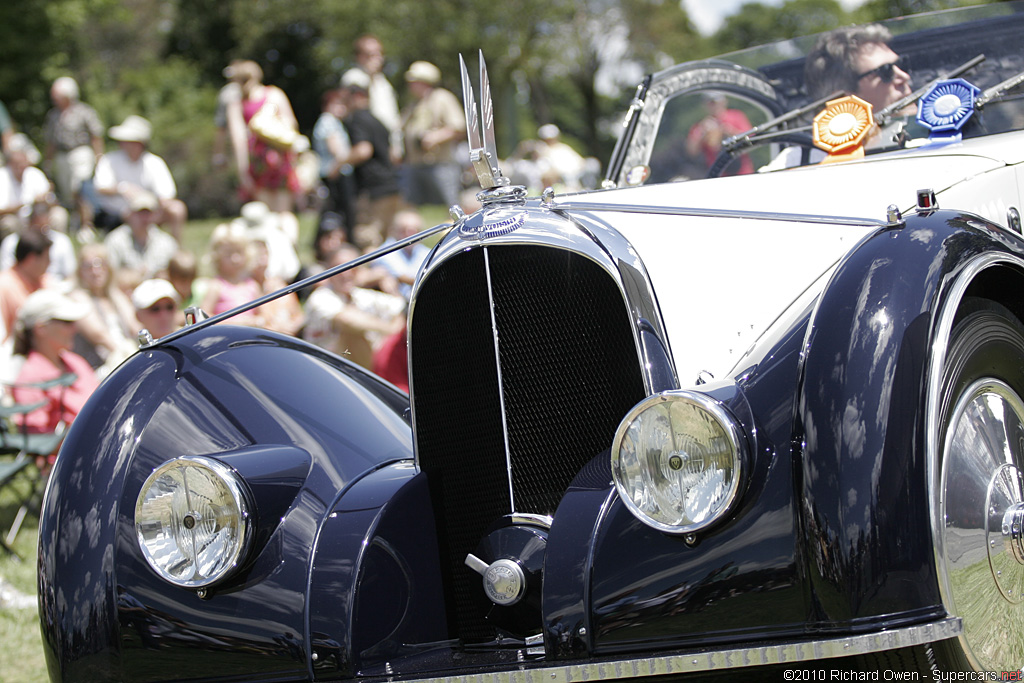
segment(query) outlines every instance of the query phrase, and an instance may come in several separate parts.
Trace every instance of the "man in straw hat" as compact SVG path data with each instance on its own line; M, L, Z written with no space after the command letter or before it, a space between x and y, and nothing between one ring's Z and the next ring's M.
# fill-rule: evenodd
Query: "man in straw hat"
M404 77L414 101L403 113L403 129L405 138L406 164L409 171L407 199L414 204L442 204L448 207L456 205L461 189L461 166L454 156L455 147L466 135L466 123L462 104L455 95L440 86L441 72L435 65L425 61L416 61L411 64Z
M149 192L157 198L158 205L153 222L168 229L175 238L180 241L184 224L187 219L187 207L177 196L176 185L166 163L162 158L148 150L152 134L152 127L149 121L139 115L129 115L121 124L111 127L108 133L109 137L117 142L119 148L101 158L96 167L94 182L99 198L100 213L95 221L108 229L121 225L126 219L131 198L142 192Z

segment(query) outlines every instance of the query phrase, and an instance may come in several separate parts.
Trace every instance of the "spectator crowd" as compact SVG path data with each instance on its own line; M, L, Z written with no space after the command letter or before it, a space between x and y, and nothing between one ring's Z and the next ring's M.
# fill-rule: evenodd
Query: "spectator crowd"
M460 99L443 87L441 69L427 61L414 61L402 75L407 104L401 108L395 87L385 75L382 44L371 35L355 41L355 66L339 75L338 87L323 93L320 114L308 138L301 133L287 93L266 81L256 61L234 60L224 70L225 82L218 95L211 165L235 174L242 203L239 214L217 226L201 254L182 249L183 231L189 218L187 197L179 197L172 171L153 147L152 123L135 112L107 128L69 76L54 80L40 141L28 139L0 102L0 342L0 394L19 402L33 400L45 404L24 419L32 431L45 431L72 420L100 380L147 339L164 337L184 324L186 309L194 306L213 317L317 272L342 264L382 245L414 235L425 227L417 207L428 204L454 206L467 196L466 124ZM231 318L231 322L299 336L366 367L407 390L405 315L413 281L428 249L417 244ZM541 183L572 190L581 187L588 164L559 138L559 129L548 123L509 167L537 192ZM299 214L317 216L310 258L300 259ZM69 386L44 384L70 373L75 381ZM302 173L313 159L313 183Z

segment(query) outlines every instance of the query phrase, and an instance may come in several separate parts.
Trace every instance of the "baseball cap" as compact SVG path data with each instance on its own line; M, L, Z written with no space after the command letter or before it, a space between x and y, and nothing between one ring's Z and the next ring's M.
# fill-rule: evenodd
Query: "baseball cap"
M170 282L164 279L155 278L143 281L133 290L131 298L134 307L138 310L146 309L162 299L168 298L178 304L179 298L178 293Z

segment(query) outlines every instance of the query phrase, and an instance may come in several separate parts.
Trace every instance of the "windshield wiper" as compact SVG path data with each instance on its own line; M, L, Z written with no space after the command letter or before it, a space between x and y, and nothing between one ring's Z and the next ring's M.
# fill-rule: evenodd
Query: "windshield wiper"
M975 101L975 109L980 110L986 105L994 101L998 101L1007 91L1011 90L1024 82L1024 71L985 90Z
M837 91L812 103L788 112L755 127L747 131L725 139L721 144L723 151L733 152L739 149L751 146L756 142L767 140L795 132L809 130L809 127L790 128L782 130L774 130L783 124L817 110L824 106L826 102L844 95L844 91Z
M973 68L985 60L985 54L980 54L950 72L938 76L925 85L890 105L878 111L873 114L875 122L880 128L884 128L902 110L918 101L932 86L941 81L958 77L967 71Z

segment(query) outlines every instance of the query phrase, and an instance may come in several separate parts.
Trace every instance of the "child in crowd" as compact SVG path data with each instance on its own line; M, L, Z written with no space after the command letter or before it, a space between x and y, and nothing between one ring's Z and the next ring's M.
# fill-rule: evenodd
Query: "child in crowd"
M202 300L201 308L211 316L215 316L260 297L262 293L260 286L252 276L253 252L251 241L244 227L238 224L221 224L214 231L211 237L210 250L209 254L215 275L210 281ZM231 318L232 324L260 325L259 317L253 310Z
M198 282L198 267L195 256L189 251L179 250L168 263L164 278L172 284L178 295L178 299L183 309L199 305L202 298L202 283Z

